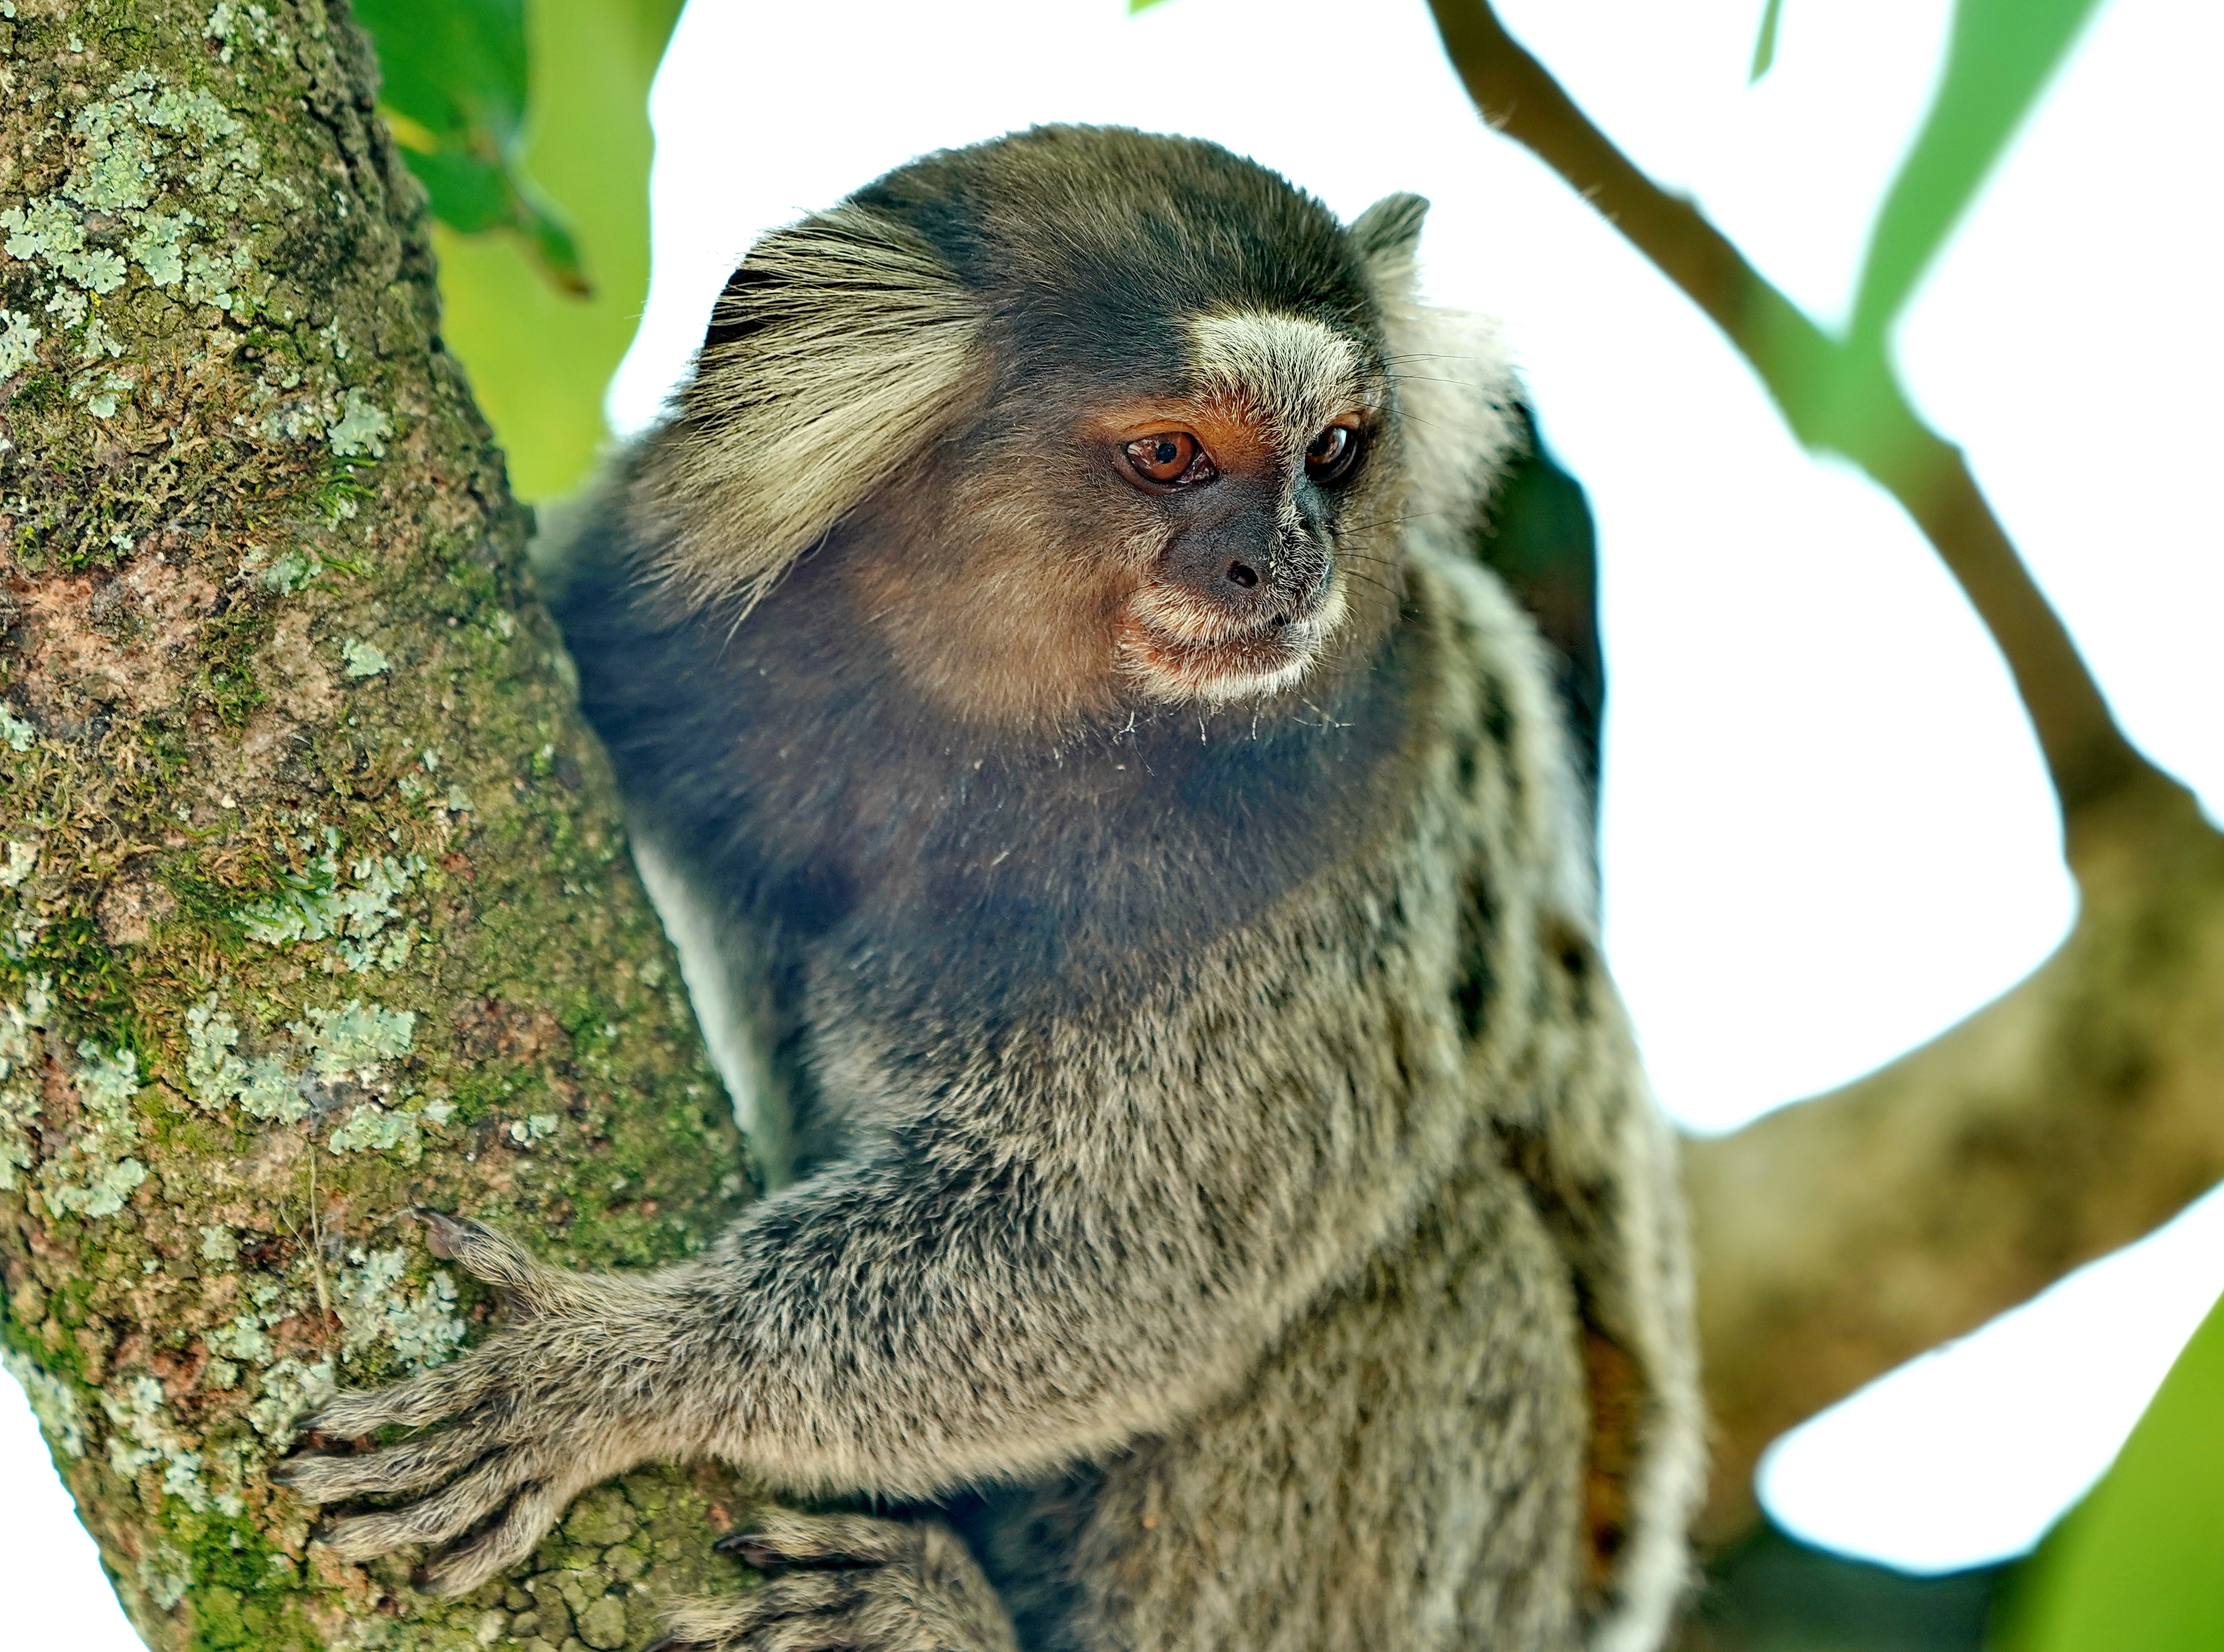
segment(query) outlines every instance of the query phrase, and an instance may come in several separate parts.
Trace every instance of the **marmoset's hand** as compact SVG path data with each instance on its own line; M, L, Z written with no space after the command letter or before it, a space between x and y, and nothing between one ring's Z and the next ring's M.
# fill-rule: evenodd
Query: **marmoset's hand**
M363 1497L413 1497L402 1506L333 1520L323 1540L344 1558L359 1561L412 1543L429 1547L419 1586L434 1594L463 1594L528 1557L579 1491L669 1449L652 1426L673 1343L657 1333L667 1293L646 1278L583 1275L548 1266L478 1223L422 1211L433 1251L498 1289L511 1325L465 1357L387 1389L346 1394L329 1403L303 1425L323 1436L350 1439L392 1425L439 1430L357 1454L298 1453L273 1468L272 1478L306 1500L322 1504Z

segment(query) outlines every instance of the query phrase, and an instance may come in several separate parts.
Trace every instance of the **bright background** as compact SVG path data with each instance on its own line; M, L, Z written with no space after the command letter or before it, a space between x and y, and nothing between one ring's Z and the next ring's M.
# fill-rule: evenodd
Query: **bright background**
M1810 461L1712 328L1538 162L1482 130L1442 58L1420 0L1174 0L1131 22L1121 0L862 0L825 8L694 0L657 80L654 277L641 334L610 394L613 425L637 427L683 368L720 283L755 235L920 151L1045 119L1114 121L1213 137L1283 171L1348 216L1394 188L1435 201L1425 253L1435 297L1505 317L1551 444L1589 488L1600 525L1611 688L1604 842L1610 949L1665 1102L1690 1127L1718 1131L1859 1074L1958 1019L2034 966L2067 929L2072 899L2037 752L1991 643L1899 508L1850 470ZM1899 336L1906 380L1926 416L1960 444L2139 744L2224 817L2224 534L2216 491L2224 435L2224 269L2213 220L2224 109L2213 90L2224 10L2203 0L2110 0L1912 306ZM1779 1521L1809 1540L1918 1570L1955 1567L2019 1553L2100 1473L2224 1278L2224 1198L2210 1198L2149 1242L2097 1264L1958 1346L1913 1362L1780 1441L1762 1465L1762 1495ZM1869 222L1937 77L1948 0L1787 1L1774 71L1746 85L1761 0L1506 0L1507 22L1643 167L1697 199L1768 275L1826 322L1843 314ZM51 1617L84 1652L133 1647L13 1385L0 1388L0 1597Z

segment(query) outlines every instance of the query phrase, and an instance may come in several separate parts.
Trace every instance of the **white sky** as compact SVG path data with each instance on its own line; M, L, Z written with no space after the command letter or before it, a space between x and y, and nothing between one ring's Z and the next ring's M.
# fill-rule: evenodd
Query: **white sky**
M1435 202L1425 252L1435 296L1506 318L1551 441L1589 489L1601 528L1612 686L1605 841L1610 949L1667 1105L1694 1128L1721 1129L1860 1073L1962 1017L2043 958L2072 910L2043 774L2012 692L1982 630L1899 509L1856 475L1808 459L1711 328L1536 161L1481 129L1437 47L1421 0L1177 0L1131 22L1119 0L856 0L837 8L693 0L657 85L656 276L641 337L611 393L614 421L638 425L683 366L724 274L762 229L831 200L915 152L1042 120L1105 120L1213 137L1280 169L1348 216L1391 189L1418 189ZM2213 220L2224 116L2210 80L2224 45L2224 9L2200 0L2112 0L1918 297L1901 335L1901 359L1919 405L1971 461L2138 741L2224 816L2223 533L2217 495L2224 276ZM1813 1540L1919 1569L1967 1565L2025 1548L2104 1466L2224 1278L2224 1197L1950 1349L1905 1367L1779 1444L1761 1481L1777 1517ZM1825 320L1848 306L1865 230L1936 79L1949 0L1787 1L1775 71L1755 90L1744 82L1762 0L1507 0L1507 20L1642 165L1698 199L1767 274ZM0 1595L66 1625L85 1652L133 1647L11 1386L0 1389Z

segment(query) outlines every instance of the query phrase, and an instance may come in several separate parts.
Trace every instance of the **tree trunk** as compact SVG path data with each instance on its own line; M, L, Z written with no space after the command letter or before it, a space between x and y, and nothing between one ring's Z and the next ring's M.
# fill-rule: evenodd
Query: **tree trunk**
M420 1204L506 1223L559 1262L639 1266L700 1245L749 1195L751 1176L657 923L631 872L606 767L577 718L521 554L528 526L454 363L442 351L422 198L374 117L374 60L348 17L315 0L135 0L77 5L0 3L0 1250L6 1269L5 1348L138 1629L155 1648L637 1648L654 1637L654 1596L739 1582L708 1545L742 1491L716 1473L642 1472L583 1498L525 1575L458 1602L418 1597L400 1566L341 1566L312 1542L313 1513L267 1485L264 1471L309 1400L332 1384L372 1384L452 1355L490 1314L479 1289L432 1265L408 1212Z

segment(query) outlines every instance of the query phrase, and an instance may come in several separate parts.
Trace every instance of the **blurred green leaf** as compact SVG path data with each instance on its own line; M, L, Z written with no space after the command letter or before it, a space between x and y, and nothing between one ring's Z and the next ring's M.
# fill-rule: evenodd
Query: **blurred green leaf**
M1779 339L1760 338L1753 347L1793 428L1808 445L1843 453L1873 470L1892 468L1902 445L1918 438L1887 351L1889 331L1917 285L2097 5L2097 0L1957 0L1944 68L1937 95L1873 224L1848 331L1842 341L1820 350L1796 328ZM1763 47L1772 47L1765 17Z
M382 77L381 99L445 144L483 129L506 148L522 127L528 89L523 0L358 0L355 14L376 39Z
M1857 291L1850 333L1856 351L1881 349L1882 339L1920 278L2095 8L2098 0L1958 0L1943 79L1928 117L1879 212Z
M519 160L530 90L523 0L359 0L356 13L376 41L382 69L382 102L410 169L426 186L436 220L471 234L502 228L515 230L534 252L547 276L565 291L583 296L590 290L578 249L562 218L540 198Z
M2224 1647L2224 1303L2219 1303L2186 1346L2108 1473L2044 1542L2011 1598L1998 1645L2006 1652L2187 1652Z
M432 196L447 348L465 367L477 400L509 457L511 487L523 499L544 502L569 492L585 478L608 435L602 403L610 376L630 344L647 292L648 269L649 90L681 0L359 0L357 15L374 35L384 77L382 105L408 164Z
M1748 84L1757 83L1772 66L1776 52L1783 0L1766 0L1753 55L1749 71Z
M509 186L501 169L470 154L445 150L422 152L404 147L403 155L410 169L426 186L436 220L469 234L510 226Z

